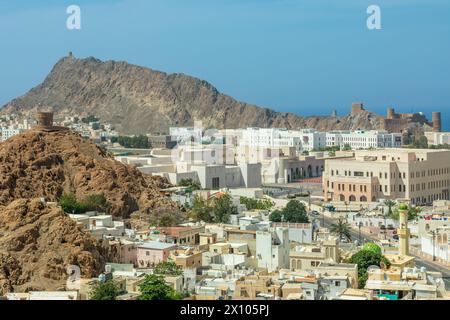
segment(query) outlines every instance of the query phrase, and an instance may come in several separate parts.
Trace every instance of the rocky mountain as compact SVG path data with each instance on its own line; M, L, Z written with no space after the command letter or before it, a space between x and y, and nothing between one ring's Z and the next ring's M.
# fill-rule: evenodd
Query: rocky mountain
M122 62L109 61L103 62L95 58L79 59L69 55L58 62L44 81L24 95L5 105L1 113L19 113L26 114L34 111L40 106L52 107L57 115L86 115L91 114L115 125L119 132L126 134L133 134L167 132L169 126L193 125L194 121L201 120L204 127L229 128L237 128L250 126L295 128L306 127L322 130L341 129L380 128L380 117L367 111L342 117L300 117L291 113L283 113L237 101L231 97L221 93L208 82L182 74L169 74Z
M95 144L79 135L68 130L52 132L44 132L32 130L23 134L12 137L0 145L0 205L7 205L15 200L23 198L27 199L44 197L48 201L55 201L65 192L74 192L79 200L89 195L103 195L107 200L108 213L121 218L128 218L133 211L148 214L155 208L161 208L176 209L175 204L160 194L160 180L144 175L134 167L128 166L116 161Z
M0 296L10 292L21 292L47 290L64 290L68 277L67 268L72 265L79 266L82 276L88 278L97 276L103 269L109 255L108 250L88 234L82 231L77 227L76 223L58 208L45 206L39 199L19 199L6 206L0 206Z

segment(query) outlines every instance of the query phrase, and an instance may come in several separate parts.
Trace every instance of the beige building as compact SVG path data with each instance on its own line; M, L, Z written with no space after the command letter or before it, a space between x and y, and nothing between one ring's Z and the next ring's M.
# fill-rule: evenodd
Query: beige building
M251 276L244 277L236 281L234 294L233 299L236 300L256 300L257 297L266 297L270 299L273 299L277 297L281 297L282 293L281 289L281 285L274 282L271 276L265 275L253 275Z
M290 266L291 270L311 270L317 267L322 263L337 263L340 261L339 242L339 238L331 238L328 240L324 240L317 244L311 245L306 245L298 246L293 250L291 251L289 256L290 260Z
M344 202L374 202L380 199L402 199L410 201L414 204L422 204L431 203L435 200L442 199L449 199L450 177L450 150L408 149L384 149L382 150L366 150L356 151L354 158L330 159L325 160L325 170L323 174L323 182L324 196L327 201Z
M202 253L203 252L190 249L185 250L181 250L177 249L178 250L171 250L169 258L175 262L175 264L183 268L183 269L190 268L198 268L202 266Z

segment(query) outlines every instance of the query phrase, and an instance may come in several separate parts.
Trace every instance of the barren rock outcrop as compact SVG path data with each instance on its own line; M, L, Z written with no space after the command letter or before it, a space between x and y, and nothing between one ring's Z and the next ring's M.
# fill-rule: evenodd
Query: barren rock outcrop
M109 250L87 233L80 230L76 223L58 208L46 206L38 199L22 199L14 201L7 206L0 206L0 296L6 293L15 291L24 292L31 290L64 290L68 275L66 270L68 266L75 265L80 268L81 276L89 278L97 276L103 270L105 262L109 261Z
M153 208L161 208L176 209L175 204L160 194L160 186L165 183L161 180L144 175L135 168L116 161L96 145L77 134L69 131L49 132L30 131L23 134L15 136L0 145L0 204L6 205L17 199L44 198L48 201L55 201L65 192L72 192L76 194L77 198L82 199L88 195L101 194L106 198L109 208L107 212L117 217L128 218L134 211L150 214Z

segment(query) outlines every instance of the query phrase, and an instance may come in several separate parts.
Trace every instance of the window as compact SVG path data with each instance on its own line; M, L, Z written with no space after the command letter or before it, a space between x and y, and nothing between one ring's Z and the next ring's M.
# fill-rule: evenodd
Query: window
M218 177L214 177L212 180L212 188L215 189L219 189L220 185L220 178Z

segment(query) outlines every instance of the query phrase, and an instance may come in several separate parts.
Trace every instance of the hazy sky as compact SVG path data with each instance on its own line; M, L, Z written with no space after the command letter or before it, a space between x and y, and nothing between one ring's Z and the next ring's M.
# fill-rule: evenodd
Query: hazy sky
M291 111L301 114L328 114L332 108L347 112L352 101L363 101L368 109L383 112L389 104L401 111L429 111L433 109L450 112L450 0L181 0L119 0L115 1L59 0L0 0L0 105L25 92L42 81L56 61L70 51L77 57L94 56L103 60L123 60L162 71L186 73L209 81L221 91L241 100L282 111ZM82 29L77 32L66 29L66 7L71 4L80 5L82 12ZM380 5L382 15L382 30L368 30L366 26L367 7L372 4Z

